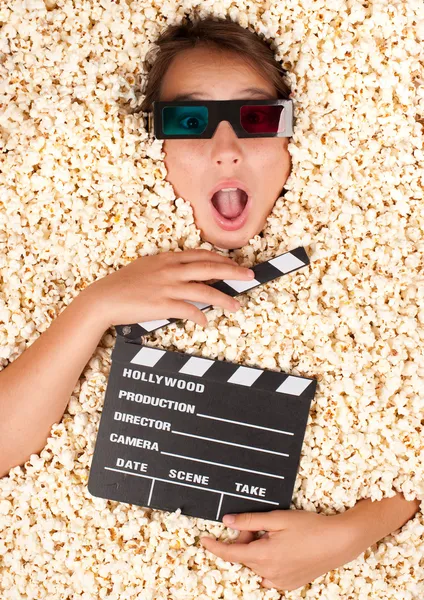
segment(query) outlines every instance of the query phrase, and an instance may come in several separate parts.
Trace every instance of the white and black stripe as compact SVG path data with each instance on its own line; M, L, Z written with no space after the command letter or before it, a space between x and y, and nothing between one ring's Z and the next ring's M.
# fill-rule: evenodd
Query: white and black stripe
M176 375L192 376L219 383L237 385L269 392L277 392L289 396L293 396L311 399L314 395L317 383L315 379L289 375L280 372L244 366L234 363L189 355L181 352L168 351L132 343L119 342L120 356L126 363L157 369L161 372L172 373Z
M306 251L302 246L252 267L255 274L254 279L249 281L235 280L222 280L210 285L214 288L232 297L253 289L260 285L297 270L310 264ZM120 325L116 326L117 333L127 339L137 339L169 324L181 320L176 318L162 319L142 322L129 325ZM201 310L206 310L213 305L197 302L187 301L196 306Z

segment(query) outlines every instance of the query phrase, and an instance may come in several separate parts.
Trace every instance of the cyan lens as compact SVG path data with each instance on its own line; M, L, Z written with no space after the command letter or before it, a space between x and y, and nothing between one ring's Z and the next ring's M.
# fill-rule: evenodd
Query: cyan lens
M172 106L164 107L162 111L162 127L164 135L177 135L181 136L190 135L201 135L205 130L208 123L208 109L204 106Z
M252 134L271 133L283 133L285 130L285 122L283 110L283 106L279 105L243 105L240 109L240 122L245 131Z

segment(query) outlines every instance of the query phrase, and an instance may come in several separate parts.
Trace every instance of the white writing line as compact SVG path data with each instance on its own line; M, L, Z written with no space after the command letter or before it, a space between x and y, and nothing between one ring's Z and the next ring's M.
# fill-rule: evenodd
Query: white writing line
M150 504L152 495L155 482L155 479L153 478L150 491L147 505L149 506Z
M104 469L122 473L131 475L139 477L161 481L172 484L185 486L187 487L199 489L236 497L243 498L265 503L276 505L278 506L280 504L277 502L269 501L248 496L243 496L241 495L214 489L199 486L195 485L190 485L183 483L172 481L165 479L140 474L125 470L108 467L104 467Z
M250 427L256 428L279 433L293 436L294 433L261 426L257 425L250 424L238 421L221 418L208 415L199 413L196 413L196 416L222 421L245 426Z
M223 497L223 494L221 494L218 507L216 516L216 520L219 520L219 517L221 509Z
M285 453L282 453L249 446L233 443L215 439L182 432L176 431L172 431L172 433L181 435L214 442L243 448L255 450L276 455L288 457L289 455Z
M285 479L285 477L258 471L252 470L220 463L195 458L161 451L161 454L172 456L203 463L215 465L240 471L243 471L256 474L282 479Z

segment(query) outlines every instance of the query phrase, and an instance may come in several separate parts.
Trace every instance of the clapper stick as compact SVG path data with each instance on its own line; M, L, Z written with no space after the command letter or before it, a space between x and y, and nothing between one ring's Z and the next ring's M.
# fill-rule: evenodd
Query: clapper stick
M221 280L210 285L214 288L232 297L255 288L262 284L269 282L283 275L288 274L310 264L306 251L302 246L252 267L255 274L254 279L249 281L235 280ZM142 322L129 325L119 325L115 327L118 334L128 339L135 340L156 330L169 324L181 320L177 318L172 318L168 319L156 320ZM204 311L213 305L186 300Z
M94 496L169 511L180 509L186 515L217 521L226 513L263 511L289 508L291 500L311 402L318 384L315 379L177 352L148 347L135 338L179 319L125 325L130 331L118 336L112 354L112 363L88 483L88 491ZM255 280L249 282L229 280L217 282L212 286L233 296L307 265L309 261L304 248L300 247L254 267ZM210 306L200 305L202 311Z

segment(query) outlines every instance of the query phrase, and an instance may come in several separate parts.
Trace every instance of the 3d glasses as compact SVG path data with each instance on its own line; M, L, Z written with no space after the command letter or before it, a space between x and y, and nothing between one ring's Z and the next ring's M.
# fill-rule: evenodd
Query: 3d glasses
M149 135L159 139L206 139L212 137L219 123L223 120L230 122L235 132L239 138L259 137L290 137L294 134L293 100L275 99L277 100L250 100L208 101L203 100L167 102L159 101L153 102L153 110L148 113L148 127Z

